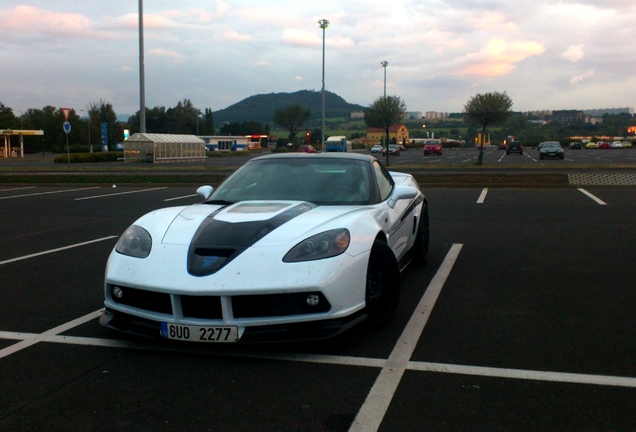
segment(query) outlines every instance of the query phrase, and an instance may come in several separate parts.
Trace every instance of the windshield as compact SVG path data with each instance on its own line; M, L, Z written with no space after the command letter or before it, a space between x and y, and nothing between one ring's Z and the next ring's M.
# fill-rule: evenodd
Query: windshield
M555 142L545 142L547 143L543 143L542 148L560 148L560 144L559 144Z
M306 201L321 205L365 205L370 203L371 195L369 165L364 161L340 158L311 158L307 157L297 158L279 157L281 158L267 158L248 162L235 172L218 187L206 202L226 204L249 200L291 200Z

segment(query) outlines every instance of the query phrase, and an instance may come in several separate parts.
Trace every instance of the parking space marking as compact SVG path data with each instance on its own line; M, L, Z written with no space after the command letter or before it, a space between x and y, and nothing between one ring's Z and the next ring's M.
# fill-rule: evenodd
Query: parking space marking
M488 188L484 188L481 193L476 203L479 204L483 204L484 202L489 189Z
M17 190L34 189L37 187L35 186L32 186L28 187L20 187L4 189L0 189L0 192L4 192Z
M125 195L129 194L145 192L159 190L163 189L167 189L167 187L157 187L159 188L154 188L146 189L131 191L121 192L108 194L91 196L87 197L78 198L74 199L78 201L82 200L86 200L100 198L115 196L120 195Z
M463 244L453 244L435 275L431 281L392 352L349 430L351 432L368 432L377 431L383 419L406 369L409 361L436 302L441 290L453 267L462 248Z
M409 369L419 371L458 374L476 376L482 376L498 378L520 379L553 382L562 382L566 383L599 385L623 387L628 387L632 388L636 387L636 378L604 375L597 375L525 370L471 366L421 362L409 362Z
M596 202L600 205L606 205L606 203L595 196L584 189L582 188L578 188L578 190Z
M195 197L198 195L196 194L193 194L189 195L177 197L166 199L162 200L165 202L167 202L177 200L190 198Z
M0 261L0 265L3 265L19 261L36 257L57 252L74 248L115 238L119 236L108 236L105 237L88 241L71 245L32 254L3 261Z
M10 196L6 197L0 197L0 200L18 198L34 196L63 193L69 192L80 191L95 189L99 189L99 187L88 187L86 188L80 188L63 190L43 192L26 194Z
M47 337L61 333L92 320L100 316L104 309L103 308L98 310L49 330L43 333L30 336L15 344L0 350L0 359L40 342L46 339Z

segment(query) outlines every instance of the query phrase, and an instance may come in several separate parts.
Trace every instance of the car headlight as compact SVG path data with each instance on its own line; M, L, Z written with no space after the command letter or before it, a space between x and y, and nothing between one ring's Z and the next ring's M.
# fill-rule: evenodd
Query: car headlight
M129 256L140 258L146 258L150 253L152 246L152 240L150 234L144 229L136 225L132 225L124 232L116 244L115 249L118 253Z
M350 243L350 232L346 229L335 229L318 234L306 239L295 246L285 255L282 262L298 262L316 260L332 257L342 254L348 247Z

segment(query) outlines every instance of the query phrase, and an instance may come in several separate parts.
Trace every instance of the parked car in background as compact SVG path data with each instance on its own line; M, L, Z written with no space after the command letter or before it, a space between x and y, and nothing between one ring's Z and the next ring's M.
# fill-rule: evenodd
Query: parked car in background
M608 142L601 141L597 143L597 148L600 149L610 149L611 147L610 143Z
M611 148L616 149L622 149L623 147L622 143L619 141L615 141L611 143Z
M388 151L389 155L399 156L400 155L400 151L397 145L393 144L389 144L391 145L388 145ZM387 149L383 148L382 151L382 155L386 155Z
M581 143L579 142L572 142L569 144L569 148L572 149L582 149Z
M313 153L317 153L316 149L311 145L300 145L297 150L298 152Z
M430 154L436 154L441 156L443 152L443 147L440 139L430 139L425 141L423 150L424 152L424 156L428 156Z
M399 144L398 147L400 151L407 151L407 147L406 147L403 145Z
M593 142L590 142L585 145L586 149L596 149L598 148L597 143Z
M539 152L540 159L549 158L555 158L564 159L564 151L559 142L557 141L547 141L541 143L541 146Z
M624 148L632 148L633 146L631 142L629 141L626 141L622 142L623 149Z
M374 145L370 150L371 153L381 153L383 148L379 145Z
M500 143L499 145L498 143L497 149L500 150L506 150L506 144L502 143Z
M511 153L518 153L523 156L523 145L518 141L511 141L507 144L506 149L506 154L508 155Z

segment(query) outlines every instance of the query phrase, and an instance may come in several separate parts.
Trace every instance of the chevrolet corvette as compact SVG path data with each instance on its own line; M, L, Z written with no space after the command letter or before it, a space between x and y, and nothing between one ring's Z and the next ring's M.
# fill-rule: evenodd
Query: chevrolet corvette
M348 153L294 153L262 156L251 159L215 188L204 185L197 190L203 201L193 205L158 209L139 218L120 237L109 257L105 273L105 308L99 324L111 329L146 337L198 342L227 343L274 342L329 338L358 325L373 329L381 328L394 316L400 299L400 272L410 263L425 264L429 246L428 203L411 174L389 171L372 156Z

